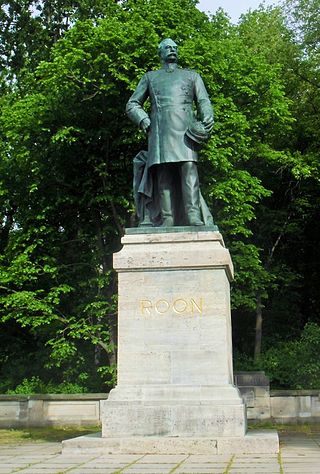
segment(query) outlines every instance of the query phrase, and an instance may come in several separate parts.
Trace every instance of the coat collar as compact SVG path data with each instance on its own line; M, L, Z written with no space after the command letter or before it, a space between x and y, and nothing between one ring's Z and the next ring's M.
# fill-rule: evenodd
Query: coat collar
M175 71L178 67L178 64L176 63L165 63L163 66L163 68L166 72L171 73Z

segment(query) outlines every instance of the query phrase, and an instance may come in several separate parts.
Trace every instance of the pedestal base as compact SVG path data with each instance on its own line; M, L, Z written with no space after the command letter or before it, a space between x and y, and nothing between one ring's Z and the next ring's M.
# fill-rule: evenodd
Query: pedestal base
M110 392L108 400L101 401L102 437L154 436L181 437L231 437L244 436L246 429L245 407L237 389L233 386L191 386L151 385L142 387L134 386L119 386Z
M117 454L207 454L215 455L226 454L274 454L279 452L279 441L277 432L273 430L258 431L254 430L241 437L160 437L144 437L102 438L99 433L93 435L83 436L61 442L63 454L90 454L94 455Z
M102 402L102 437L83 437L63 442L63 450L69 452L119 453L142 454L152 453L163 454L277 453L279 448L277 432L246 433L245 407L237 389L233 384L230 296L229 282L233 276L233 267L229 253L219 232L184 229L184 232L171 232L127 235L122 239L123 249L114 256L114 267L118 273L119 284L118 327L118 382L116 388L111 391L107 401Z

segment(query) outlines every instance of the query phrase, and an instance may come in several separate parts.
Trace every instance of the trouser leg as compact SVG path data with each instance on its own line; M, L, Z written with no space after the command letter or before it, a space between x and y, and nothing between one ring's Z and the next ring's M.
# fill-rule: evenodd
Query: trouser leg
M140 210L141 208L140 215L144 217L140 220L139 225L139 226L144 227L149 227L153 226L153 224L151 218L149 204L150 203L146 202L148 198L144 197L146 196L141 196L140 199L141 199Z
M159 198L160 208L162 220L162 225L166 227L174 226L173 211L173 170L169 163L163 165L157 165L157 175Z
M181 185L182 193L184 204L187 220L189 225L205 225L201 219L200 204L200 198L199 181L197 165L195 162L189 161L191 162L183 162L180 167L181 181Z

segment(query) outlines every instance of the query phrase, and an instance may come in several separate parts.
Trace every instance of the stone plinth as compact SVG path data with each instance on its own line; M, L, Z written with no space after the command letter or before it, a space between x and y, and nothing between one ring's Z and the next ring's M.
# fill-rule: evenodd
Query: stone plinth
M135 233L123 236L123 249L114 256L114 265L119 277L118 354L118 384L110 393L108 400L102 402L102 438L83 438L64 443L64 449L96 450L100 452L157 453L181 452L218 454L238 449L242 452L276 452L279 440L275 434L257 437L246 435L245 406L237 388L233 384L232 350L229 283L233 276L233 265L220 233L216 231L208 231L204 228L177 232Z
M276 430L270 430L258 431L254 430L241 437L197 437L193 436L185 437L172 437L160 436L154 437L150 436L114 437L103 438L99 433L91 435L83 436L68 440L62 442L63 454L86 454L90 455L123 454L196 454L209 455L232 454L256 454L260 453L269 454L279 453L279 440Z
M246 428L245 417L245 408L237 390L233 384L229 282L233 274L232 262L219 232L171 232L171 233L126 235L122 240L123 248L114 258L114 267L119 275L119 308L118 383L103 406L103 437L158 436L190 437L225 436L243 436Z

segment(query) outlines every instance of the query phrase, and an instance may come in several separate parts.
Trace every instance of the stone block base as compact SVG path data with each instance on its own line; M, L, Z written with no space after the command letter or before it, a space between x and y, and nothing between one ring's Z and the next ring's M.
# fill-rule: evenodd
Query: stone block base
M271 454L278 453L279 449L279 441L277 432L273 430L258 431L254 430L241 437L142 437L114 438L102 438L100 433L75 438L68 440L62 442L62 450L63 454L92 454L96 455L113 454L209 454L213 455L228 454Z
M106 407L107 415L103 420L103 437L152 436L168 436L172 437L197 436L244 436L246 428L244 405L221 405L188 404L156 405L134 404L130 403L121 405L115 404L114 407L111 403Z
M245 407L237 389L232 386L198 386L148 385L150 386L138 387L131 386L118 387L110 392L108 400L101 402L102 436L106 438L123 438L145 436L151 437L156 436L173 437L239 437L244 436L246 429Z

